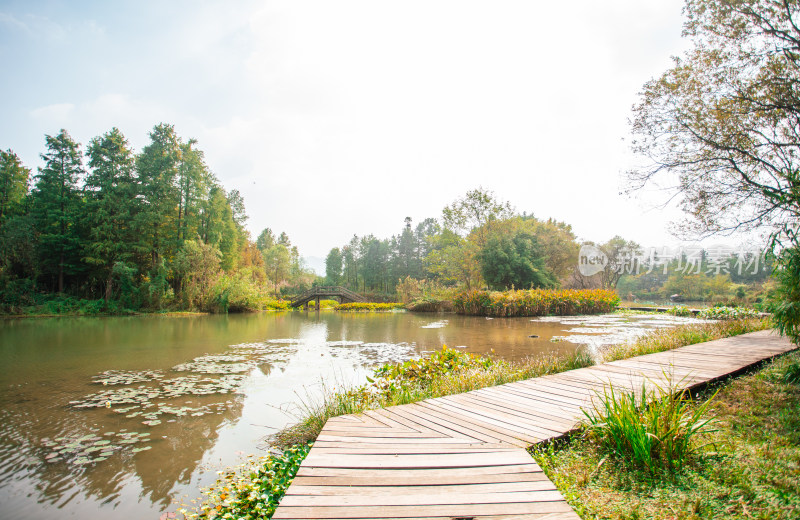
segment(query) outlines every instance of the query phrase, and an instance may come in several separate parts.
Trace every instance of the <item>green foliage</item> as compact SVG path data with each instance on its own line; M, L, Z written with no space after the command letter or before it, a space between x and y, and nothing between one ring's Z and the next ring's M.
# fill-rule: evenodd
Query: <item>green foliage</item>
M672 315L682 317L692 317L694 314L689 308L685 306L678 305L671 308L668 312Z
M718 307L712 307L703 309L698 313L698 317L704 319L727 320L737 320L749 318L757 318L760 314L755 310L742 307L733 307L722 306Z
M428 358L414 359L393 365L387 364L375 369L374 374L378 381L373 381L376 387L385 393L398 386L420 384L430 384L433 380L460 370L488 369L499 362L492 358L473 354L454 349L450 349L444 344L441 350L433 353Z
M782 252L778 260L779 267L774 274L777 281L777 300L772 308L776 326L781 334L788 336L795 344L800 344L800 244Z
M482 275L491 288L498 290L509 289L514 287L527 288L551 288L559 285L554 275L546 266L537 241L533 235L523 232L519 232L510 237L491 237L478 256L480 262Z
M181 508L180 511L186 519L199 519L204 520L233 518L254 520L271 518L286 491L293 480L303 460L311 449L312 443L291 446L263 457L251 458L239 467L225 471L213 486L203 491L203 500L199 506L191 509Z
M363 312L372 312L391 311L404 308L402 303L386 303L364 302L352 302L350 303L346 303L340 304L334 307L335 310L340 311Z
M586 420L585 436L598 445L601 450L614 455L620 460L638 465L651 473L680 470L689 459L696 454L700 447L697 438L712 431L713 420L706 417L712 398L696 406L687 392L677 390L679 383L667 387L656 385L649 390L644 383L640 392L620 392L610 385L605 387L602 394L598 393L590 411L583 410Z
M456 312L463 314L501 317L591 314L611 312L619 305L619 298L615 292L606 290L552 290L535 289L498 292L472 291L459 294L453 301Z
M63 292L65 287L65 277L77 274L81 267L80 252L80 240L78 212L80 201L78 185L83 168L79 146L63 128L57 136L46 136L47 152L41 155L46 164L40 168L32 195L32 213L39 242L38 253L41 272L51 277L53 287L59 292Z
M11 149L4 151L0 150L0 226L3 226L3 219L20 212L23 199L27 193L30 173L30 169L22 165L21 160Z
M326 265L326 283L332 285L340 285L342 280L343 257L339 248L332 248L328 254L325 261Z

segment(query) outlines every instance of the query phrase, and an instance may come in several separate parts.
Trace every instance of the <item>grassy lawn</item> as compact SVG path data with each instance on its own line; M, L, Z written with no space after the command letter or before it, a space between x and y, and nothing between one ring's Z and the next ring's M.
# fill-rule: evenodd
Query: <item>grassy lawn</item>
M699 406L719 389L710 406L709 415L716 418L713 431L696 440L699 450L680 471L671 472L666 470L651 472L606 452L585 435L575 435L572 439L533 449L534 457L583 519L691 519L719 518L764 519L800 519L800 368L800 352L791 352L743 376L718 384L701 392L693 406Z

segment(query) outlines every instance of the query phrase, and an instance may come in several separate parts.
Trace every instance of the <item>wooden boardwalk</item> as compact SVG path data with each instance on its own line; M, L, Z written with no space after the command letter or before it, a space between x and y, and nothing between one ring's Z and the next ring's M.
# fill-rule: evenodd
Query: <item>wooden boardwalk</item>
M575 519L579 518L525 450L530 445L562 436L578 427L583 409L608 384L638 392L646 385L680 383L681 388L690 388L713 381L796 347L768 330L571 371L435 399L329 419L273 517L277 519L523 519Z

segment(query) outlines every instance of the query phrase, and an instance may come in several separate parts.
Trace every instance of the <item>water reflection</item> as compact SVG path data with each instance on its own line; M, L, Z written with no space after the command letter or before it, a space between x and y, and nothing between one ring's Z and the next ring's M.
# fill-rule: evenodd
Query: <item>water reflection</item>
M653 317L550 318L534 320L528 318L490 319L451 315L311 313L302 312L233 316L36 319L0 321L0 469L0 518L59 518L69 513L87 518L155 518L178 498L196 496L198 487L211 484L220 468L237 463L245 454L256 453L265 436L293 421L286 404L318 389L321 378L344 385L362 383L371 366L410 359L445 344L478 353L492 352L509 360L543 352L568 353L587 343L593 349L654 327L671 326L676 319Z

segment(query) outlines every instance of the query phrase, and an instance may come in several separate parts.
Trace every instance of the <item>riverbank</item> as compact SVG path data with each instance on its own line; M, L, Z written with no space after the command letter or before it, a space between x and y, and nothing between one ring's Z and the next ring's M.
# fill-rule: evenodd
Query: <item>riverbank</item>
M414 402L432 397L447 395L563 371L593 364L593 360L586 356L571 358L541 358L524 363L498 362L487 356L475 356L445 348L426 360L416 360L397 365L386 365L378 369L370 384L340 392L330 388L318 402L305 403L305 416L299 423L280 432L276 438L280 445L304 444L314 439L329 417L357 412L372 408ZM253 500L250 493L230 494L230 482L236 478L242 490L251 490L254 484L233 476L238 473L232 469L212 488L204 491L205 499L200 509L185 511L187 518L216 518L215 514L203 513L203 508L210 503L215 506L207 511L231 512L225 504L246 507ZM702 341L770 328L770 321L762 319L749 319L737 323L727 322L708 324ZM676 348L689 338L697 336L683 334L679 340L668 342L669 330L665 330L660 340L661 350ZM269 458L251 462L246 471L252 473L252 467L269 463ZM639 341L629 344L630 352L635 353L642 349ZM655 349L651 341L648 348Z
M697 446L705 445L680 471L651 473L626 460L609 455L583 434L576 434L564 441L533 449L534 458L574 509L585 519L604 519L749 518L794 519L800 515L800 363L800 352L795 351L780 357L748 373L705 388L692 406L695 410L710 402L707 416L714 417L713 430L696 441Z

